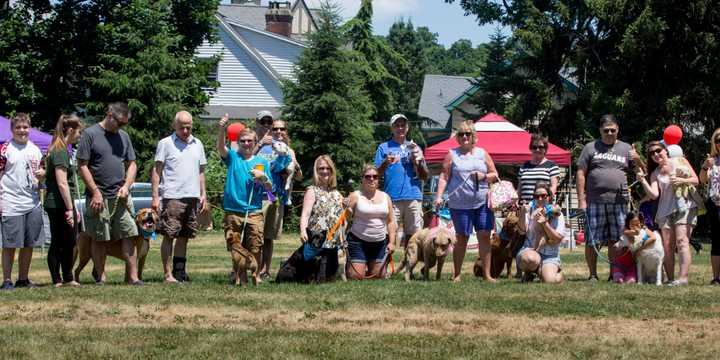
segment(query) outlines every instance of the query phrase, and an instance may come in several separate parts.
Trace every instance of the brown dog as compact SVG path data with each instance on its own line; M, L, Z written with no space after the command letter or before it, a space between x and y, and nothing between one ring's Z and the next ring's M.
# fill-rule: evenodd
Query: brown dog
M247 270L250 270L253 275L256 273L258 266L256 259L251 252L242 245L241 235L233 231L226 240L231 254L233 265L233 273L231 277L236 286L241 285L241 282L245 284L247 280ZM255 277L252 275L253 282L255 282Z
M423 262L422 274L424 280L429 280L429 271L433 266L437 265L436 280L440 280L443 265L449 249L450 245L455 243L455 237L453 233L447 229L442 227L437 227L432 229L426 228L419 231L412 236L408 242L403 262L405 265L405 272L404 276L406 281L410 281L414 268L419 260Z
M132 239L136 249L137 259L138 278L142 280L142 274L146 258L149 251L149 238L144 237L142 233L149 234L154 234L159 219L158 214L153 210L149 208L138 210L135 220L138 226L139 234ZM79 262L73 273L77 282L80 278L80 274L84 268L91 259L91 243L92 239L91 235L85 232L82 232L78 235L76 249ZM108 243L106 247L107 255L122 259L123 257L121 241L117 240ZM98 280L101 275L96 273L93 268L93 275L96 281ZM126 266L125 282L129 282L129 273Z
M491 276L495 278L499 277L505 267L507 271L507 278L511 278L512 274L511 269L513 260L513 254L517 252L524 242L526 233L520 228L519 219L516 212L510 212L503 222L502 231L509 240L504 246L499 235L495 233L491 237ZM475 262L473 268L473 272L476 277L482 277L483 273L483 263L480 257Z

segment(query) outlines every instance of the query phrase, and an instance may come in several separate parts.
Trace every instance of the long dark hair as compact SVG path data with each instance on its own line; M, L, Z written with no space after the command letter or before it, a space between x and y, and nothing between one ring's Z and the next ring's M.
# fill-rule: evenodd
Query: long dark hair
M645 226L644 215L640 212L631 211L627 213L625 220L624 228L629 231L629 222L637 218L640 222L643 227Z
M84 128L84 123L77 115L73 113L74 114L63 114L60 116L55 128L52 141L48 151L49 152L57 150L66 150L68 145L65 140L65 136L66 137L69 130L72 129L76 130Z
M667 152L667 148L664 143L660 141L655 140L647 143L646 148L645 146L646 151L647 165L648 169L647 174L648 177L656 170L659 165L652 159L652 155L650 150L659 146L660 147Z

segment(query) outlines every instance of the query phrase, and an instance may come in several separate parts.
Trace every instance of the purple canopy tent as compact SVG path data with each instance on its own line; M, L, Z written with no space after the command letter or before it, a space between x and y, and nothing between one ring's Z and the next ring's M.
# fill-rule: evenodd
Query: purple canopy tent
M45 154L50 144L52 139L52 135L45 133L34 128L31 128L29 137L32 142L40 148L43 154ZM10 124L10 120L0 115L0 144L4 143L12 138L12 134Z

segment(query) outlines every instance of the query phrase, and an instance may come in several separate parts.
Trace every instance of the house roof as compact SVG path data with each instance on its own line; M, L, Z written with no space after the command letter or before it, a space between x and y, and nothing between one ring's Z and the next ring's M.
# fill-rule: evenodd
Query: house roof
M437 75L425 75L421 97L418 112L420 116L428 118L438 123L439 127L445 126L450 116L448 106L460 100L468 90L470 90L475 86L471 83L472 77Z
M274 118L278 118L281 113L279 108L267 107L241 106L211 105L207 105L204 110L207 113L199 115L202 119L220 119L223 115L227 113L231 119L254 119L259 111L266 110L270 111L273 114Z
M222 4L218 6L218 13L234 23L244 25L255 29L264 31L266 27L265 15L267 11L267 6L258 5L251 3L243 4ZM290 9L293 10L302 3L309 12L312 23L317 27L316 19L320 10L309 8L303 0L297 0ZM291 38L296 41L305 42L307 36L303 34L292 34Z

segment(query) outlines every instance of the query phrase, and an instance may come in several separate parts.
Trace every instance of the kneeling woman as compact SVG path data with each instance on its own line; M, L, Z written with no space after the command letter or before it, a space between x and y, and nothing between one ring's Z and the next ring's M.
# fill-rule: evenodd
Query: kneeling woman
M555 213L549 201L551 195L548 183L541 182L536 184L533 196L534 200L528 205L523 206L520 211L521 226L526 230L526 239L516 258L521 270L524 274L523 281L532 281L535 273L539 274L542 281L548 283L562 283L564 278L561 272L561 263L559 253L559 246L563 239L565 231L564 219L562 213Z
M353 222L348 239L348 254L350 265L347 272L347 278L358 280L369 278L378 278L382 276L386 258L393 255L397 226L394 219L392 203L388 195L378 189L378 169L371 165L366 165L363 169L361 186L360 190L350 194L348 200L348 209L353 216Z

